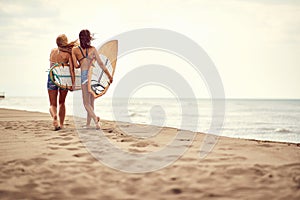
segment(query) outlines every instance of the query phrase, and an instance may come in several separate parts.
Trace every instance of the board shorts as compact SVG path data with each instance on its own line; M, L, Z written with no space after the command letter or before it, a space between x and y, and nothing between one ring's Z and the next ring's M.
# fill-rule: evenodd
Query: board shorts
M48 74L47 87L48 90L59 90L57 89L64 90L68 90L66 89L60 88L52 82L51 77L50 79L50 74Z
M87 83L88 81L88 70L84 70L82 71L81 72L81 84L83 85Z

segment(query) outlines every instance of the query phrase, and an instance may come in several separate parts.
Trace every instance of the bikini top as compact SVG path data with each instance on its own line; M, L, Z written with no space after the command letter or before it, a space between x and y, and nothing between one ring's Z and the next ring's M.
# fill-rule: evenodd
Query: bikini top
M68 60L67 62L55 62L50 60L50 67L52 67L52 66L61 64L63 66L69 66ZM62 58L63 57L59 54L59 50L57 54L58 55Z
M50 68L55 66L59 66L60 65L64 67L65 66L70 66L69 63L63 62L54 62L50 61Z
M88 48L86 48L86 53L84 56L83 50L79 45L78 48L79 48L81 53L83 57L79 59L79 62L81 62L81 60L85 59L85 58L91 61L94 59L88 57Z

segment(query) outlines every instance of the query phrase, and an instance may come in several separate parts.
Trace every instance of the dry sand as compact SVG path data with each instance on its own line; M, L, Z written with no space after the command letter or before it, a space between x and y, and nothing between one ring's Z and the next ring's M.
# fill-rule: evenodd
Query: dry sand
M235 139L221 137L212 152L204 159L199 159L199 149L205 136L199 133L186 153L179 160L164 168L156 171L145 173L126 173L106 166L93 157L87 150L79 138L72 117L67 117L65 129L56 132L52 130L49 114L14 110L0 109L0 199L300 199L300 146L295 144ZM111 142L126 151L137 153L147 153L164 147L176 133L178 129L164 128L157 136L146 139L139 139L125 134L117 128L114 122L103 121L103 126L104 133ZM133 125L126 124L129 128Z

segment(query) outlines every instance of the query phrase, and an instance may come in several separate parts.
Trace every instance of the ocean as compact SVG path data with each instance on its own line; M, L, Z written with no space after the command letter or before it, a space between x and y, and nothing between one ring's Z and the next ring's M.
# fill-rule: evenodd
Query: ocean
M300 143L300 100L258 100L236 99L228 99L225 103L225 115L223 127L218 135L235 138L254 139L258 140ZM196 130L200 132L208 133L212 120L212 102L208 99L198 99L195 101L188 99L181 100L173 99L151 99L139 98L125 99L99 98L95 100L95 112L101 119L123 121L142 124L149 124L186 129ZM31 111L36 111L48 113L49 107L48 97L7 97L0 100L0 108L6 108ZM78 92L68 94L66 101L67 115L71 115L81 117L85 117L86 113L82 105L81 94ZM186 106L198 111L186 113L184 110Z

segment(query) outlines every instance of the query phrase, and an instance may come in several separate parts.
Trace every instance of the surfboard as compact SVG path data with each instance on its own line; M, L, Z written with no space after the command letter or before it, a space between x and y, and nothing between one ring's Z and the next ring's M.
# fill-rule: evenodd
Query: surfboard
M92 93L95 98L97 98L105 94L107 91L110 85L109 78L95 60L92 67L91 66L88 72L88 89L90 93ZM118 49L118 41L116 40L111 40L102 45L98 50L98 54L99 54L101 60L108 70L113 77L115 71L117 59Z
M65 89L71 89L72 87L72 82L71 78L70 67L68 66L64 66L64 65L60 63L56 63L56 64L52 66L49 72L51 81L60 88ZM75 69L75 90L80 90L81 88L81 73L80 69Z

